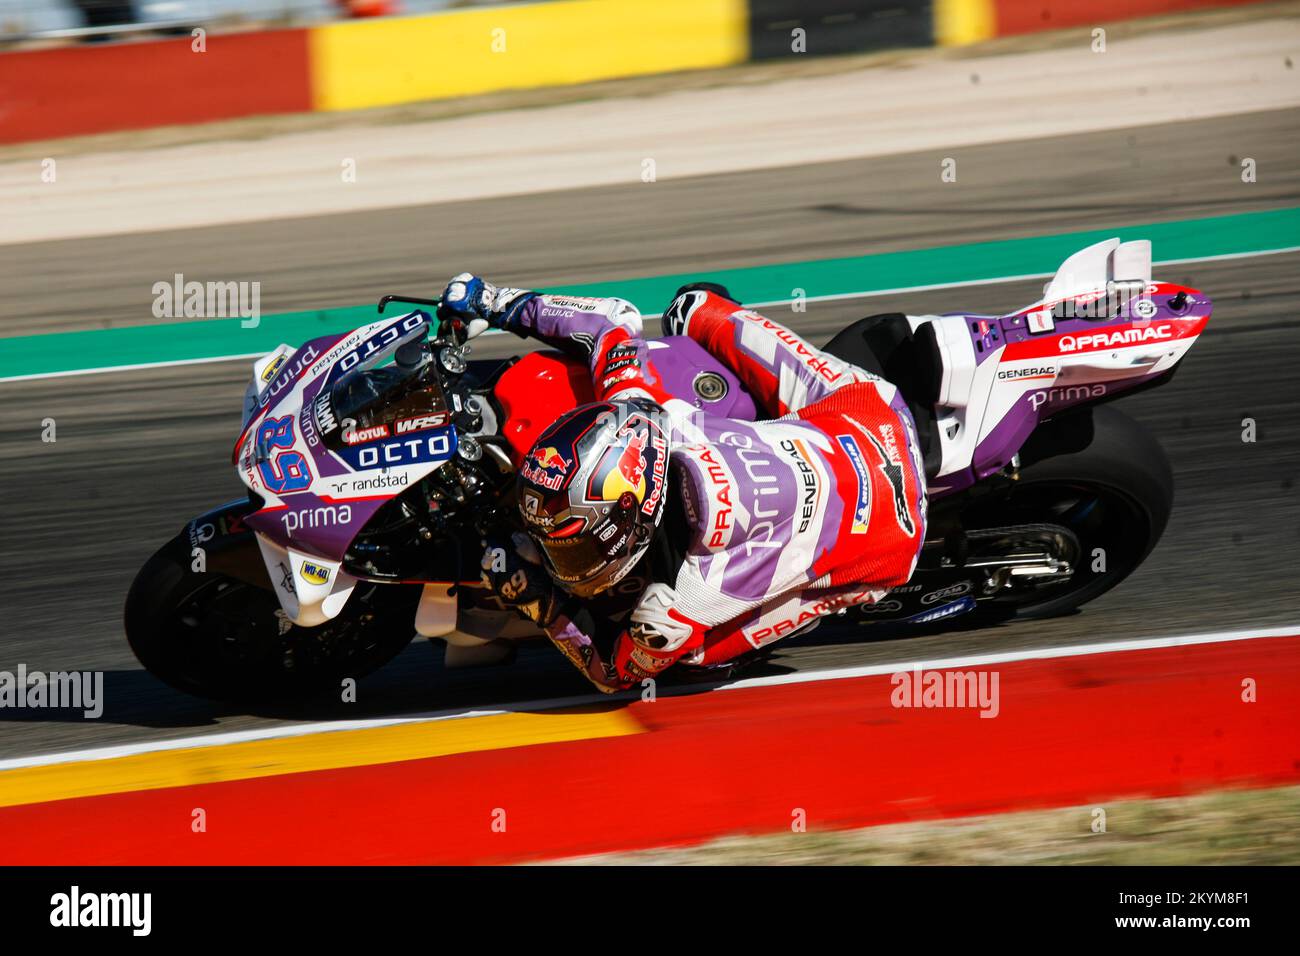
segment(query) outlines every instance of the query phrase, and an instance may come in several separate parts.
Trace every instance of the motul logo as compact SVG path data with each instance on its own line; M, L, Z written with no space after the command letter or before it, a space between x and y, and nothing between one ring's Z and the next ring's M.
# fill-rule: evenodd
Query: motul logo
M1172 338L1173 329L1171 325L1132 327L1108 333L1103 332L1087 335L1063 335L1059 342L1059 350L1066 352L1139 344L1148 341Z

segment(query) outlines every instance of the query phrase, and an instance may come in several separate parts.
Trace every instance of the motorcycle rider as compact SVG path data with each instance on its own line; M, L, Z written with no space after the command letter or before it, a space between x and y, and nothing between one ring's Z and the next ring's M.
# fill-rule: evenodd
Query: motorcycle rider
M574 409L542 432L519 470L519 506L528 535L484 543L483 580L504 603L535 621L600 690L611 692L655 676L678 661L708 667L723 664L815 624L825 615L855 604L874 602L911 578L925 534L925 481L915 426L898 389L879 377L811 346L790 330L704 287L685 287L662 317L665 334L691 336L738 376L768 419L750 423L708 415L662 389L635 307L623 300L541 294L493 285L466 272L450 280L440 314L466 322L471 335L494 326L578 354L590 365L597 402ZM597 625L583 602L616 586L640 561L649 580L607 657L596 648Z

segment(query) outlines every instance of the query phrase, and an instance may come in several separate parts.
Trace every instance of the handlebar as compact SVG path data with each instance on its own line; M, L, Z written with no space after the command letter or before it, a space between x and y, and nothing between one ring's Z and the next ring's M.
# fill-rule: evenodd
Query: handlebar
M455 344L463 344L467 338L463 324L458 318L444 318L435 311L440 308L442 301L440 297L431 298L389 294L381 297L378 302L377 309L378 313L383 314L387 305L392 302L422 306L433 307L439 323L435 329L435 339L443 339L445 333L449 332L449 340Z
M412 297L393 294L381 296L378 302L377 309L378 313L383 314L387 305L393 301L409 304L431 306L436 308L441 305L441 298L430 298Z

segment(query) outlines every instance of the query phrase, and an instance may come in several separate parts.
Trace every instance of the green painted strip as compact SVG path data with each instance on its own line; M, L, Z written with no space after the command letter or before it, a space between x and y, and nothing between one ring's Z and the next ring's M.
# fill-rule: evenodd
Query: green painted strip
M1077 249L1117 234L1126 239L1150 238L1157 262L1259 253L1300 246L1300 207L1259 212L920 250L576 285L561 290L573 295L617 295L630 299L647 314L660 312L678 286L701 277L726 284L744 303L790 300L796 287L812 298L939 284L960 284L1020 275L1050 274ZM265 315L257 328L242 328L239 319L214 319L121 328L0 338L0 378L66 373L124 366L163 364L265 353L283 342L295 344L320 335L344 331L377 318L373 305Z

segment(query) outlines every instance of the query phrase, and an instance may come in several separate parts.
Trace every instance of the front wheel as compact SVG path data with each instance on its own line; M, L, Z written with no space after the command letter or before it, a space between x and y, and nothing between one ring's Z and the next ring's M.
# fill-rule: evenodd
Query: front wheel
M339 690L343 678L359 679L395 657L411 639L419 588L358 583L348 604L337 617L315 628L298 627L287 619L273 591L217 573L192 570L188 539L181 535L171 541L149 559L133 581L125 604L124 622L129 644L141 665L177 690L211 699L271 704Z
M979 602L986 616L1035 619L1060 615L1091 601L1122 582L1146 559L1161 537L1173 506L1173 477L1168 461L1157 440L1141 425L1108 405L1046 422L1023 447L1018 480L998 492L972 501L960 516L967 532L1001 528L1008 534L1025 527L1024 538L1041 540L1045 529L1053 529L1070 543L1071 557L1069 574L1012 580ZM999 547L1016 547L1015 541Z

